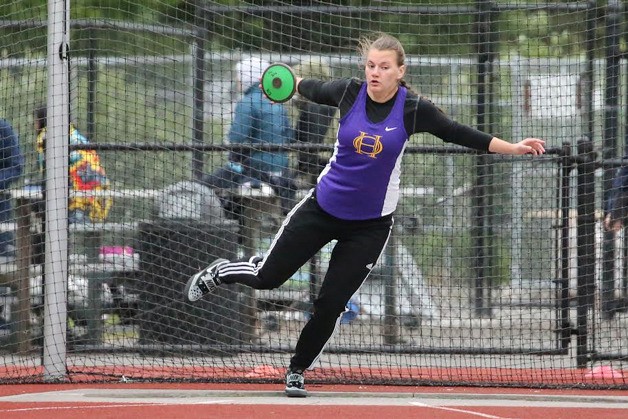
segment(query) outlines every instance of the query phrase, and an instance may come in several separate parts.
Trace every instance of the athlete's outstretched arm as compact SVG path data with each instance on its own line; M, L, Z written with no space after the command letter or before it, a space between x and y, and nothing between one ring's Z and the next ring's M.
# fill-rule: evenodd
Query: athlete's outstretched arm
M545 151L544 147L545 141L537 138L527 138L517 143L510 143L495 137L493 137L489 145L489 151L495 153L501 154L520 155L528 154L539 155L543 154Z

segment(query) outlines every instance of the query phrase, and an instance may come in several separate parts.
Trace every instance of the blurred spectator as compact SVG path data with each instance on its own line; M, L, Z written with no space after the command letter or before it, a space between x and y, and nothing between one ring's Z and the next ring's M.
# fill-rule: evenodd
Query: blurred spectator
M103 168L100 163L100 158L94 150L71 150L69 154L69 175L70 189L74 191L97 191L109 188L109 181ZM93 196L91 197L74 197L69 200L68 206L70 223L81 222L103 222L106 218L112 205L112 198ZM45 174L45 145L47 121L47 108L43 106L35 110L35 119L34 123L37 136L36 145L38 156L38 168L43 182ZM88 144L88 140L75 127L71 122L69 129L69 141L71 145Z
M613 180L611 189L606 200L604 209L605 211L604 226L607 230L617 232L626 225L626 221L628 217L628 167L621 167L618 170L616 175Z
M13 220L11 197L7 190L22 175L24 166L24 158L20 149L18 137L10 123L4 119L0 119L0 222L5 222ZM15 256L14 231L4 231L4 228L0 233L0 257L11 257Z
M271 103L263 94L259 84L263 72L270 64L259 57L248 56L236 64L236 76L238 88L243 94L236 106L233 121L228 134L228 144L235 145L288 144L293 135L285 106ZM289 162L286 152L251 150L242 149L230 152L226 165L203 177L202 183L214 189L231 189L248 182L254 187L261 182L268 183L281 198L282 208L285 214L292 207L296 191L289 173ZM223 204L229 213L239 214L240 210L232 201L223 196Z

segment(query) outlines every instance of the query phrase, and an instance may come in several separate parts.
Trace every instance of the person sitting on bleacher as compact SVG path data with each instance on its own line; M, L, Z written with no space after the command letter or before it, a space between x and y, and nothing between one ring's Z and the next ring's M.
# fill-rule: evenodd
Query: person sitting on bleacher
M625 166L618 169L616 174L613 179L611 189L605 202L604 209L605 216L604 221L605 230L618 232L625 226L628 219L628 167Z
M70 189L74 191L96 191L110 188L109 180L95 150L71 150L69 154L69 175ZM110 197L86 196L84 197L74 197L69 200L68 206L70 223L83 222L103 222L107 217L113 202ZM45 168L45 145L47 121L47 108L43 106L35 109L35 129L37 134L36 147L38 155L37 162L38 168L43 181ZM88 144L87 138L81 134L71 122L69 129L69 140L71 145Z
M237 63L236 68L237 83L243 95L236 105L233 121L228 134L228 143L232 145L242 145L251 146L267 144L288 144L293 135L287 112L284 106L271 103L263 94L259 86L262 73L269 63L257 56L248 56ZM254 150L243 149L230 152L228 162L213 173L203 176L202 183L214 189L231 189L248 182L254 188L262 182L268 183L280 197L283 213L287 213L293 205L296 189L289 173L289 161L286 152ZM239 218L240 209L227 198L221 198L228 214Z
M4 222L11 221L13 217L10 195L6 190L19 179L23 171L24 161L24 157L20 150L18 137L10 123L4 119L0 119L0 222ZM15 252L14 235L13 231L0 231L0 257L11 258L15 256Z

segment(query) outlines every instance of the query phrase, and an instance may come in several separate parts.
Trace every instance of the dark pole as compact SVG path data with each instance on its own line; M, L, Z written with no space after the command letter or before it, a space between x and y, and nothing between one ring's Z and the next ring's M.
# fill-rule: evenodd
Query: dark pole
M585 53L586 59L585 70L582 76L581 93L583 100L582 106L584 107L584 124L585 136L588 138L593 138L594 129L593 106L593 82L594 72L596 25L596 9L597 7L596 0L590 0L586 15L587 24L586 29Z
M397 285L395 267L395 261L394 240L391 233L389 242L384 251L384 258L382 266L382 272L385 286L384 291L384 318L382 335L384 344L389 345L393 345L399 343L399 329L397 307Z
M205 47L209 32L209 25L210 15L200 0L196 3L196 32L194 40L194 54L193 107L193 125L192 140L193 144L198 145L203 144L204 140L204 105L205 101L204 92L204 88L206 71L205 58L206 52ZM192 151L192 180L200 180L204 170L204 158L201 149Z
M560 271L557 277L557 288L556 292L557 302L557 324L560 346L561 349L568 349L571 341L572 329L573 328L569 318L570 308L569 296L570 246L570 228L571 190L572 152L570 142L563 144L563 154L560 165L560 175L558 181L558 187L559 207L561 212L559 241L557 258L560 260Z
M579 161L577 179L577 307L576 311L577 321L577 350L576 359L578 367L586 367L589 353L588 346L588 311L593 308L595 285L595 176L595 161L592 142L587 137L578 141L578 157Z
M620 301L616 300L614 310L615 312L622 311L626 311L627 306L628 288L628 267L626 263L628 260L628 234L624 234L622 259L624 262L623 271L621 277L622 279L620 287ZM625 114L624 131L624 157L628 157L628 113ZM621 24L625 25L626 17L628 10L624 9L621 15ZM627 83L624 95L624 101L628 96L628 85ZM628 62L624 68L628 75ZM624 112L628 111L628 107L624 107ZM625 36L625 33L620 34Z
M96 86L98 76L97 71L97 66L96 53L97 43L96 38L92 35L89 40L89 51L87 79L87 104L86 127L86 136L91 142L95 135L95 114L96 92L97 87Z
M492 313L490 300L491 286L493 275L491 267L494 257L492 244L490 239L492 235L491 220L491 179L493 170L489 156L478 156L476 164L476 177L472 197L472 205L473 209L471 235L475 254L474 258L475 262L474 309L477 317L490 317ZM485 132L492 132L491 116L493 97L492 79L494 54L494 40L492 34L492 23L493 3L489 0L477 0L477 51L478 55L477 70L477 101L476 105L478 129Z
M620 63L621 54L620 47L620 29L622 10L622 6L619 0L608 0L606 23L606 36L605 59L606 63L605 76L606 81L605 94L603 145L602 154L603 160L616 158L619 126ZM601 287L601 315L603 319L610 319L615 315L614 304L614 261L615 257L614 232L605 231L603 242L603 263ZM615 172L615 167L604 165L603 180L604 197L607 197L610 190Z

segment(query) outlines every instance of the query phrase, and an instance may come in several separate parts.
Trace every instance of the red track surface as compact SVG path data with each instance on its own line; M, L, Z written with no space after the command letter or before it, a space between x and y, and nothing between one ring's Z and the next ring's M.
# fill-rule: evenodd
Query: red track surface
M291 405L277 404L178 404L165 399L163 404L152 404L134 400L127 400L122 403L13 402L0 401L0 418L5 419L55 419L59 418L70 419L132 418L147 417L152 419L173 418L271 418L296 417L300 419L349 418L372 419L427 418L483 418L502 419L506 418L547 419L555 418L582 419L623 419L628 418L628 409L598 408L572 408L568 406L543 408L527 406L523 403L506 407L500 406L465 406L468 397L460 399L460 404L441 406L421 406L420 398L415 399L419 405L401 406L361 406L361 397L355 399L355 403L344 405L329 405L320 397L320 405L300 405L300 399L290 399ZM491 395L507 394L528 395L579 395L584 397L621 396L628 397L628 391L514 389L510 388L419 387L365 386L323 386L309 385L308 389L313 395L319 392L332 392L341 394L345 392L362 392L377 397L377 393L397 393L447 394L450 399L454 395L477 394L479 398L491 401ZM0 386L0 397L23 394L65 391L76 389L105 389L201 390L231 390L246 391L265 390L280 393L282 389L280 385L178 384L62 384L8 385Z
M367 379L379 382L406 380L410 382L441 383L458 383L470 385L483 385L494 386L505 385L527 387L567 386L614 387L628 387L628 375L617 370L617 374L593 374L590 368L553 369L541 368L492 368L462 367L457 368L437 367L386 369L370 368L316 369L308 372L307 376L309 381L332 381L339 377L348 382L358 382ZM231 368L223 367L136 367L125 365L118 366L73 367L68 370L68 382L79 383L118 382L122 376L138 381L163 381L167 376L167 380L192 381L229 381L234 377L248 377L252 379L265 379L269 382L283 380L283 370L272 369L272 373L253 374L250 367ZM43 367L0 366L0 379L16 382L40 382L43 375Z

